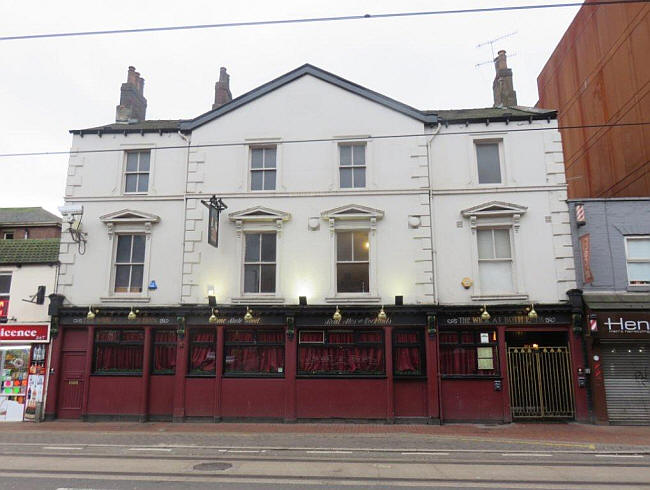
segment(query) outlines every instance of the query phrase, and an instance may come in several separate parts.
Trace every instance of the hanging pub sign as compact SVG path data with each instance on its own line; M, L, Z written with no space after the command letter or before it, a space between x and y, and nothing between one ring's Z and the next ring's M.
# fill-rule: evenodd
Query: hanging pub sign
M222 200L214 195L208 200L200 200L209 209L208 224L208 243L214 247L218 247L219 227L219 218L221 211L227 209L227 205Z

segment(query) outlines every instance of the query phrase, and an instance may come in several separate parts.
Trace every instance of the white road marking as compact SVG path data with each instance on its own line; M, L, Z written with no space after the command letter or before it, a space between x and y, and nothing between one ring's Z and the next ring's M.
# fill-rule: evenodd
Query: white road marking
M502 453L501 455L505 457L552 457L552 454L546 453Z
M642 458L643 456L644 455L630 454L597 454L594 456L598 457L617 458Z
M311 451L306 451L306 453L311 454L351 454L352 452L353 451L335 450L309 450Z
M265 452L265 450L238 450L230 449L226 451L229 453L256 453Z
M135 448L130 448L127 450L132 451L157 451L170 452L173 450L170 448L148 447L133 447Z
M42 449L49 450L81 450L84 448L82 447L78 447L58 446L43 446Z
M450 454L447 452L403 452L400 454L405 455L420 455L439 456L445 456Z

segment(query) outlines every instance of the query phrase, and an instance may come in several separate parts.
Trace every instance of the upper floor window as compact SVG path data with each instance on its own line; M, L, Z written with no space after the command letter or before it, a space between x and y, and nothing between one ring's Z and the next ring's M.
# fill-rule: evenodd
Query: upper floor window
M12 277L11 274L0 274L0 317L7 317L8 313L10 295L11 281Z
M14 239L14 233L13 231L3 232L3 239Z
M480 286L482 291L497 292L509 292L513 291L512 267L512 250L509 229L478 229L477 234L478 255Z
M276 233L245 233L245 240L244 269L244 293L275 293L276 287Z
M250 162L251 182L250 186L251 190L276 190L277 154L277 148L273 146L271 147L253 147L250 151Z
M362 188L366 187L366 144L339 144L340 170L340 188Z
M650 285L650 236L636 236L634 237L626 237L625 241L626 245L626 256L628 280L629 285Z
M149 186L150 162L150 150L144 151L131 151L126 153L127 158L125 172L124 189L126 193L144 193L148 192Z
M499 142L481 142L477 141L475 143L477 158L478 182L480 184L498 184L502 182L499 148Z
M364 293L369 292L369 250L370 248L368 231L340 231L336 233L337 243L337 261L336 265L337 283L337 292L342 293Z
M141 293L143 290L143 280L145 256L145 249L146 239L144 235L136 234L120 234L117 238L117 242L114 265L115 270L114 291L120 293Z

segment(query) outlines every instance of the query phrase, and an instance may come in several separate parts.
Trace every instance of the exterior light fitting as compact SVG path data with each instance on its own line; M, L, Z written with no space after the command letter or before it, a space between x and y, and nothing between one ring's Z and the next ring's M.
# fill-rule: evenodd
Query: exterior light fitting
M86 319L89 320L94 320L96 316L96 312L100 310L97 310L93 311L92 306L93 305L89 306L88 312L86 316Z
M211 324L217 323L217 318L215 312L219 311L214 308L211 309L211 314L208 320Z
M489 321L491 317L491 316L487 310L487 308L485 303L481 309L481 313L482 312L480 316L482 321Z
M132 306L131 309L127 317L128 320L135 320L137 317L137 313L139 313L139 310L134 310Z
M385 313L383 305L382 306L377 316L377 320L381 322L385 322L387 319L388 318L386 313Z
M249 306L246 308L246 312L244 316L244 321L249 322L253 320L253 316L252 311Z
M534 308L534 304L531 304L530 308L528 308L526 309L530 311L528 313L528 317L530 320L534 320L538 318L538 315Z
M336 309L332 317L332 319L336 322L340 322L342 318L342 316L338 306L336 306Z

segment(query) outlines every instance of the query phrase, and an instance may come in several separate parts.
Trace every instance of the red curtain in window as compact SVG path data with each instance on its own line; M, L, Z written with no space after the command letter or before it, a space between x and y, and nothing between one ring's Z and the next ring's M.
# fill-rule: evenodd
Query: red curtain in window
M231 330L226 332L226 342L252 342L255 340L253 331Z
M299 370L303 372L353 374L381 372L384 368L384 358L383 347L365 346L353 346L348 347L340 346L315 346L311 347L301 347L299 354ZM330 334L330 342L332 337Z
M420 349L417 347L397 347L395 350L395 368L398 373L421 373L421 366ZM413 332L407 333L397 333L395 336L395 340L396 344L400 344L417 343L418 339L417 334Z
M197 333L192 336L192 342L205 342L210 344L199 345L195 344L191 345L190 366L190 372L203 372L208 373L215 372L216 368L216 350L214 333L210 332L205 333Z
M142 371L143 363L143 345L132 346L112 345L97 345L96 350L95 365L97 371L131 371Z
M441 360L441 370L443 374L456 374L460 375L477 374L477 354L476 347L441 346L440 354Z
M226 352L226 363L225 372L264 373L278 373L280 368L284 369L284 346L251 346L249 347L227 347Z
M155 333L154 343L155 341L154 352L154 371L174 371L176 364L176 345L177 339L176 332L172 331L159 331Z

